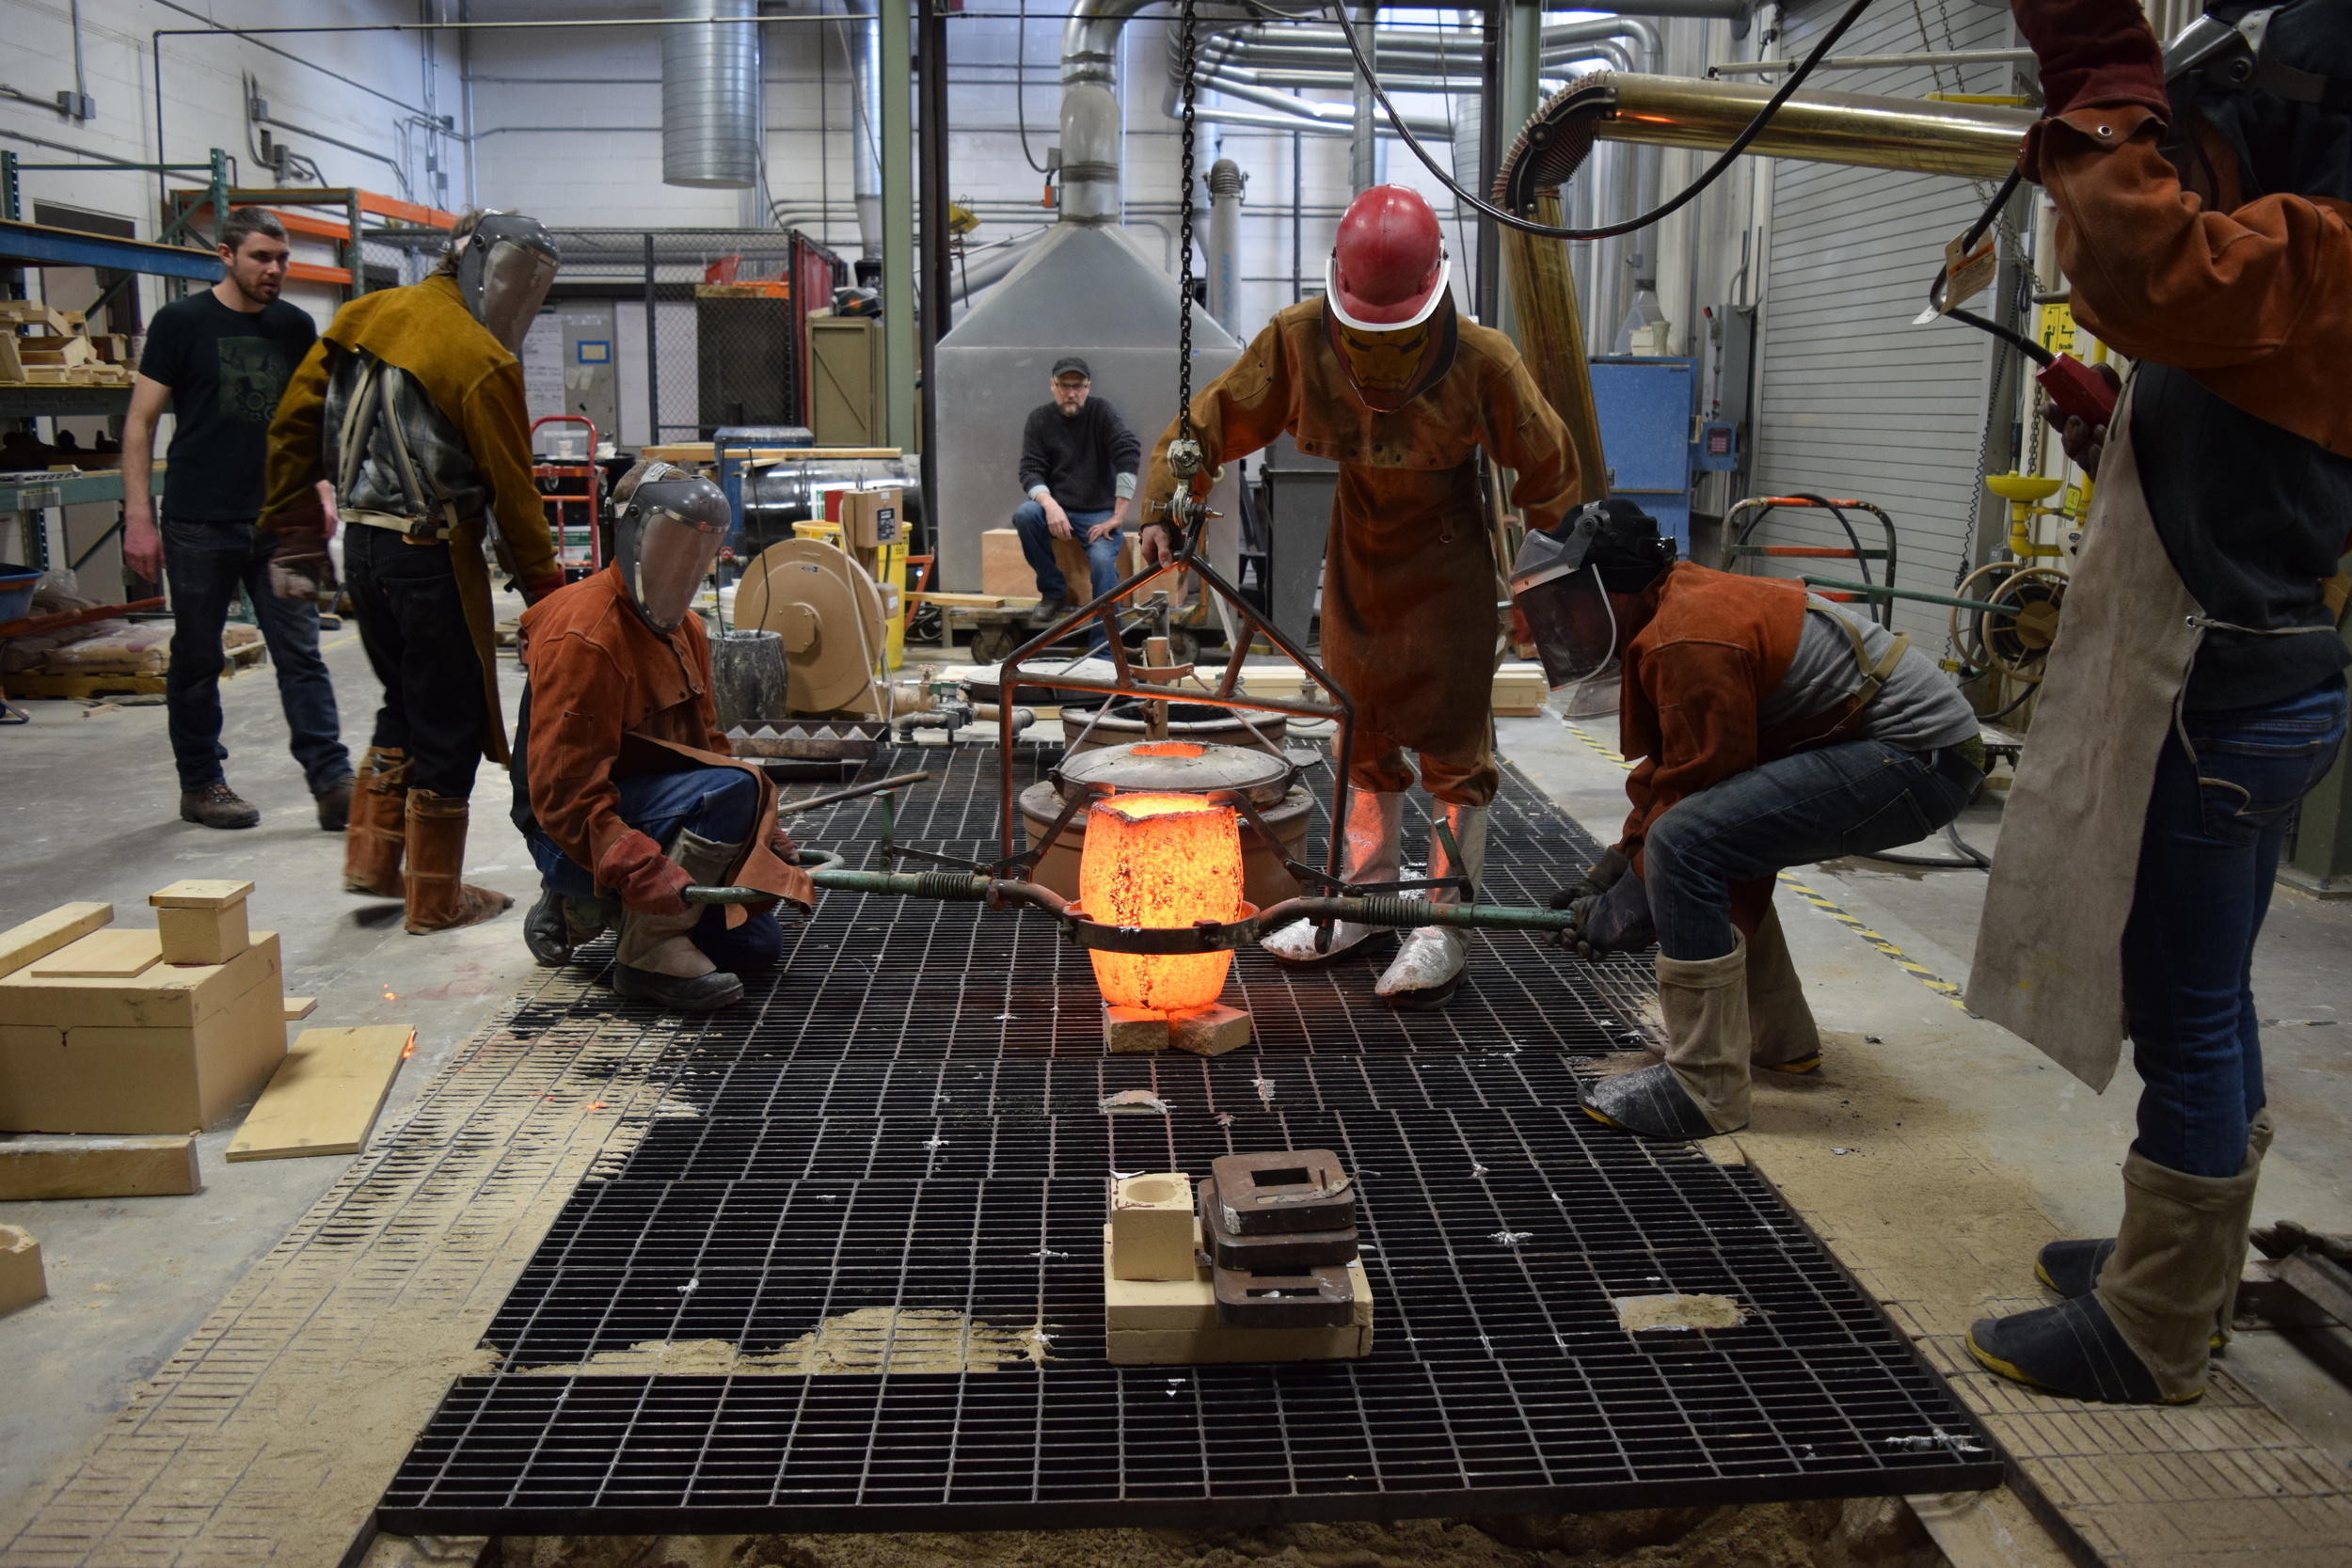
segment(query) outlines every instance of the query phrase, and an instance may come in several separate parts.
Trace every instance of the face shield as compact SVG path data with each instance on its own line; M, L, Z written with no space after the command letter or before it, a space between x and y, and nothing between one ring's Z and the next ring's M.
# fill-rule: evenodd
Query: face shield
M1552 532L1530 532L1514 563L1509 587L1535 643L1549 686L1555 689L1591 677L1604 668L1615 651L1617 630L1613 610L1597 566L1589 558L1606 518L1606 501L1587 504Z
M681 625L731 529L733 519L723 493L711 480L664 463L642 464L624 479L614 494L621 508L615 529L615 562L640 615L656 630L666 635Z
M547 295L560 265L560 251L538 221L511 212L486 214L464 241L457 265L457 279L470 312L509 352L517 353Z
M1335 259L1327 261L1324 317L1327 338L1353 389L1367 407L1382 413L1401 408L1433 386L1451 368L1458 344L1458 320L1449 289L1450 261L1441 261L1437 284L1421 309L1406 321L1382 324L1353 317L1341 303Z

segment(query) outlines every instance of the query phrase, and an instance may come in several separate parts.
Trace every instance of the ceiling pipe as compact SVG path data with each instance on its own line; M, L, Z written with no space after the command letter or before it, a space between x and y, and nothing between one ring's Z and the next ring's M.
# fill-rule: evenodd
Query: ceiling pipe
M1063 221L1117 225L1123 216L1121 176L1121 117L1114 85L1120 30L1152 0L1079 0L1065 26L1060 74L1065 92L1060 112L1060 214Z
M879 156L881 91L877 0L845 0L845 8L853 21L848 31L853 89L851 135L852 192L862 258L878 259L882 253L882 188Z

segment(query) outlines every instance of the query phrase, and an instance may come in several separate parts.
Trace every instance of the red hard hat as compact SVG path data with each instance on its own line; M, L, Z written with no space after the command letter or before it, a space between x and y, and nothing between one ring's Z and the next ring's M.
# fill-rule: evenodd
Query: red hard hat
M1339 223L1328 279L1329 293L1343 319L1361 327L1384 327L1410 324L1424 315L1435 295L1443 288L1446 258L1439 223L1426 201L1415 191L1393 185L1375 185L1355 198Z

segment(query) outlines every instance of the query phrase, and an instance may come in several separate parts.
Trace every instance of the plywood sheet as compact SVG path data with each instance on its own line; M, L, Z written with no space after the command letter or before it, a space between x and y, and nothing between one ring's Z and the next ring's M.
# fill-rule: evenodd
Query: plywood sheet
M171 1136L77 1137L33 1135L0 1138L0 1201L188 1195L199 1190L199 1164L193 1135Z
M413 1042L414 1031L404 1025L305 1030L285 1057L226 1153L230 1161L357 1153L364 1147L402 1060Z
M0 976L8 975L107 925L112 915L111 904L100 902L71 903L0 933Z
M139 974L161 960L162 951L159 930L111 927L94 931L31 963L29 973L36 977L129 978Z

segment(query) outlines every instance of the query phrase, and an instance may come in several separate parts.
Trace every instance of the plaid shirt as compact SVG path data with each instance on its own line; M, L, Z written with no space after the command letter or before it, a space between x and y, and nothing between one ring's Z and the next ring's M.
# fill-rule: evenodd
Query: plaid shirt
M459 432L411 376L389 365L382 371L377 419L361 454L357 478L346 486L342 472L342 430L372 355L330 349L333 357L321 436L323 466L335 482L339 506L412 517L441 518L443 499L453 502L459 520L482 516L489 509L490 490ZM388 420L396 420L426 496L408 495Z

